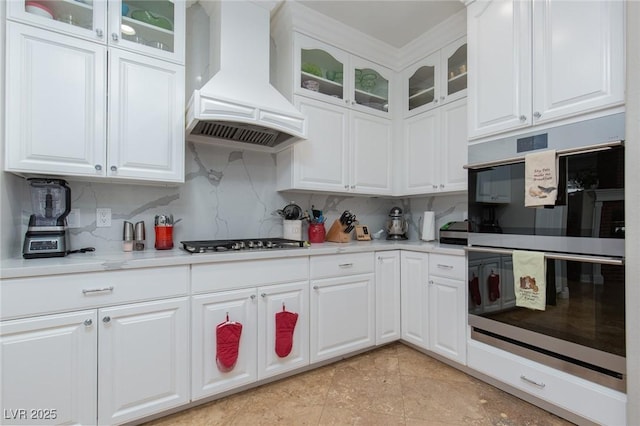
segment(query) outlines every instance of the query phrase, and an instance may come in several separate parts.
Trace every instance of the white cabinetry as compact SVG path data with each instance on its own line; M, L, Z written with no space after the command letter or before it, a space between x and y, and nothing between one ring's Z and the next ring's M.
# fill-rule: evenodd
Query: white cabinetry
M92 178L99 177L145 181L182 182L184 178L184 65L134 53L135 49L121 49L110 35L111 43L87 41L85 36L95 34L86 29L43 18L24 11L24 3L10 2L11 16L47 29L7 21L8 53L13 59L7 66L7 103L6 116L7 134L5 170L21 174L38 173ZM52 7L88 10L86 4L73 2L51 2ZM177 18L180 13L184 22L184 3L171 3ZM95 2L96 13L106 6L103 2ZM185 31L183 25L174 34ZM185 41L176 41L176 47Z
M310 357L312 363L329 359L375 345L375 318L374 253L315 256L310 259L311 292L310 297Z
M568 2L555 0L543 2L503 0L491 1L478 0L469 5L467 11L469 58L469 137L475 138L545 123L622 105L624 101L624 2Z
M466 99L461 99L404 120L404 170L405 194L425 194L442 192L463 191L467 189L467 173L463 166L467 161L467 139L466 128L467 112Z
M400 299L401 295L400 290L400 251L375 252L376 261L375 268L375 295L376 317L375 323L376 327L376 345L379 345L397 340L401 337L400 312Z
M464 257L458 256L403 251L401 255L401 285L402 339L417 346L432 351L462 364L466 364L466 287L464 283L465 269Z
M163 268L3 280L2 316L0 344L2 364L2 411L26 408L26 418L11 419L29 424L41 419L40 424L117 424L130 421L187 403L189 399L188 378L188 306L186 297L166 297L184 295L187 290L188 268L177 266ZM54 410L57 418L37 419L30 415L29 409ZM121 304L145 299L159 299L151 301ZM26 318L7 319L21 316Z
M278 190L298 189L365 194L392 194L392 124L389 111L393 74L390 70L330 45L295 32L293 36L293 90L289 87L280 88L285 93L293 93L294 103L306 117L308 140L278 154L277 160L278 174ZM280 70L290 76L290 70Z
M308 365L309 361L309 306L308 258L281 259L194 265L192 269L192 289L194 293L204 293L192 296L192 399L198 399L210 396ZM242 324L237 360L233 368L227 371L219 369L216 360L217 347L216 336L216 326L226 321L228 315L229 320ZM275 352L276 329L274 316L284 308L288 311L299 314L294 331L292 347L290 354L281 358Z

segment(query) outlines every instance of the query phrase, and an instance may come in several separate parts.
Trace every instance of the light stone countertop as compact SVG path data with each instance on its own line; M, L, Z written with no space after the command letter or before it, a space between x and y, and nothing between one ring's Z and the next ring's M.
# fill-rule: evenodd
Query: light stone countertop
M406 250L465 256L463 246L440 244L436 242L374 240L363 242L337 243L327 242L300 249L270 250L248 250L236 252L191 254L177 247L171 250L156 250L152 248L137 252L93 252L72 254L65 257L34 259L24 259L20 258L1 260L0 265L0 279L21 278L27 277L117 270L221 262L323 255L395 250Z

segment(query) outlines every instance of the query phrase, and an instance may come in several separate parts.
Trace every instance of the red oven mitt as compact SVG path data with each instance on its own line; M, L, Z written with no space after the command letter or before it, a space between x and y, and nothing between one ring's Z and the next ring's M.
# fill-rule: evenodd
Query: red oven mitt
M488 278L489 292L489 297L490 301L494 301L500 298L500 290L499 292L500 284L500 279L498 274L495 274L493 270Z
M477 305L481 305L482 301L481 300L481 295L479 285L479 281L478 277L474 275L472 279L469 282L469 292L471 296L472 301Z
M275 314L276 329L275 332L275 351L278 356L282 358L288 356L292 349L293 341L293 336L298 317L298 314L286 311L283 305L283 310Z
M242 329L242 324L237 322L230 322L227 317L227 321L219 324L216 328L216 361L219 370L224 372L231 371L235 366L238 356L239 346Z

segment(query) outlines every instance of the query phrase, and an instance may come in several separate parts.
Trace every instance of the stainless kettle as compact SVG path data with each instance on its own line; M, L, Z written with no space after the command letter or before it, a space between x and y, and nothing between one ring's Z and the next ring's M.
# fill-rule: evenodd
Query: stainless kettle
M386 223L387 240L407 240L408 223L404 218L402 210L398 207L394 207L390 210L389 217Z

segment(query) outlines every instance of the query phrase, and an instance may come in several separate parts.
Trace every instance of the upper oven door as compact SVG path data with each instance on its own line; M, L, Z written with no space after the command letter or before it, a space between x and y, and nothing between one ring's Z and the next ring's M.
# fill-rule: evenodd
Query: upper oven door
M469 237L470 245L505 247L577 253L624 256L624 145L617 145L603 150L589 151L559 156L558 181L558 197L555 205L542 208L524 207L525 186L524 181L525 166L523 161L507 164L482 167L470 167L468 175L468 211L471 230ZM523 235L535 237L527 239L527 247L522 247Z

